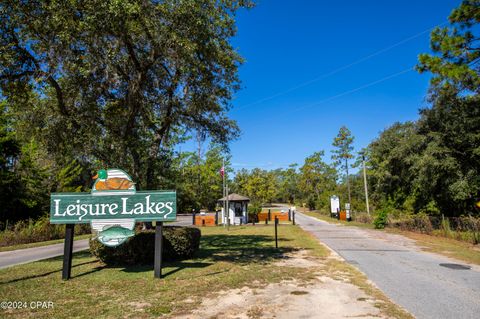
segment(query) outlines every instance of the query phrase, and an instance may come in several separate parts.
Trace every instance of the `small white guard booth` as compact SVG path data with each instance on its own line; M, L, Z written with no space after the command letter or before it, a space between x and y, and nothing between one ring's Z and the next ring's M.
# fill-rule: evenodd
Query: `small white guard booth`
M248 203L250 200L249 198L238 194L233 193L228 196L228 206L229 206L227 214L225 214L225 201L227 201L227 197L224 197L218 200L219 204L222 208L221 213L221 222L226 225L228 217L230 221L230 225L237 225L244 224L248 223Z

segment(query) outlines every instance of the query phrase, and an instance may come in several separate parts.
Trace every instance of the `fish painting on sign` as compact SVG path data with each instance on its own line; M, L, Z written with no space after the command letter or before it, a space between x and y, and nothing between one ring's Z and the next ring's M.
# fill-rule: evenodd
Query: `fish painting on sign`
M120 195L136 194L135 184L127 173L119 169L100 169L93 178L95 182L92 188L91 194L95 196ZM135 219L104 219L100 220L91 220L91 229L97 233L96 239L106 246L113 247L117 246L125 242L130 237L134 236Z
M105 245L110 247L114 247L119 245L126 241L130 237L134 236L134 231L126 228L119 225L115 225L111 226L104 226L104 229L98 234L97 239L98 240Z

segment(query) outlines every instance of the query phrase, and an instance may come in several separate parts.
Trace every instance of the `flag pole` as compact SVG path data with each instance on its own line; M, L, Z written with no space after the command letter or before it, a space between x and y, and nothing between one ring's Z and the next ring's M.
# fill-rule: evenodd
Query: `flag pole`
M230 216L229 207L229 196L228 181L226 181L226 197L227 213L227 217L228 215L227 222L227 230L229 230L230 225L230 221L229 214Z
M224 201L223 202L223 225L225 228L226 212L226 197L225 199L226 193L225 176L225 161L223 157L222 162L222 171L223 171L222 175L223 189L222 187Z

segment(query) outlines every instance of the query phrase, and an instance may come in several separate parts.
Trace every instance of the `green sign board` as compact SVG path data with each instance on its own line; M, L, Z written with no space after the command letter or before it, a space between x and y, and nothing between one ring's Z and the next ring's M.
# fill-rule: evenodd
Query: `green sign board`
M90 223L93 230L97 232L97 239L104 244L110 246L116 246L122 243L129 237L134 235L135 222L156 221L176 221L176 191L136 191L135 185L131 179L124 171L117 169L99 170L91 193L52 193L50 201L50 223L55 224L67 224Z
M130 219L134 218L137 222L142 221L172 221L176 220L176 193L168 191L139 191L134 194L128 195L117 195L97 196L87 193L55 193L51 194L50 222L56 224L84 223L88 223L93 220L122 219Z

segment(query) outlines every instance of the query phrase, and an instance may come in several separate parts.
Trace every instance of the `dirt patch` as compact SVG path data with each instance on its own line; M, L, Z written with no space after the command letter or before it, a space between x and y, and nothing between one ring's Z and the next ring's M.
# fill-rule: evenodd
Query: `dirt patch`
M318 258L310 256L307 250L299 250L289 253L285 254L282 259L274 264L275 266L290 267L294 267L307 268L316 267L320 266Z
M344 318L351 317L374 318L382 317L379 310L375 305L376 301L368 298L362 290L354 285L323 276L319 276L311 283L307 285L295 281L291 281L268 285L261 289L242 288L222 292L215 298L205 298L198 309L191 314L178 317L183 319L210 318L283 318L287 319L294 318Z
M145 309L146 308L151 306L151 304L146 302L128 302L127 305L136 309L137 310L141 311Z

